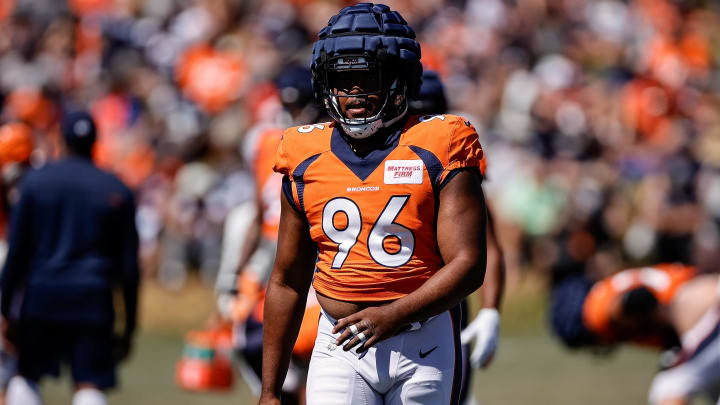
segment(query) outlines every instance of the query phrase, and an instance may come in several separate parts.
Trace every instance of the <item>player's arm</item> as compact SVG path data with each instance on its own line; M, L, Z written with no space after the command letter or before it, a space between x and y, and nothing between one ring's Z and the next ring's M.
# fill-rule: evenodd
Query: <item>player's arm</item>
M369 330L364 334L370 336L361 349L365 349L375 343L393 335L401 326L420 321L441 313L457 305L461 300L481 286L484 278L486 262L486 229L487 219L485 203L479 175L472 170L463 170L447 182L440 192L437 219L437 242L445 265L419 288L406 296L382 307L371 307L340 320L335 328L334 334L354 323L360 331ZM338 339L336 344L341 344L353 335L347 328ZM356 336L345 347L345 351L351 348L360 341Z
M488 208L487 241L488 260L484 283L480 289L482 300L482 307L475 318L463 331L461 335L461 340L464 345L474 340L474 347L470 357L471 364L475 367L487 367L491 362L497 349L499 338L500 316L499 312L505 285L505 270L503 253L498 240L491 212Z
M312 277L316 255L316 248L310 236L308 224L303 215L291 206L283 192L281 204L281 212L277 253L274 267L269 280L264 307L263 355L261 404L279 403L281 389L289 365L292 349L298 333L303 316L307 295Z
M505 270L504 253L499 243L492 213L489 209L487 212L487 245L488 257L492 251L492 256L497 259L488 265L486 270L484 282L480 290L482 294L482 308L494 309L499 311L505 288Z
M446 184L440 192L437 222L437 240L439 249L445 265L416 291L388 305L401 316L401 325L422 320L450 309L483 284L486 264L486 230L487 218L486 207L480 180L477 174L471 170L463 170Z

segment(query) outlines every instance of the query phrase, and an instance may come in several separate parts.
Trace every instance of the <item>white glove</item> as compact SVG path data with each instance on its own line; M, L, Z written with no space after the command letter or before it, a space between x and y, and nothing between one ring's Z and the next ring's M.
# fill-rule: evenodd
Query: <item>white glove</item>
M479 312L475 319L461 332L461 341L463 345L468 344L471 340L475 339L475 344L470 358L471 364L474 368L487 367L492 360L498 345L499 337L500 315L496 308L482 308Z

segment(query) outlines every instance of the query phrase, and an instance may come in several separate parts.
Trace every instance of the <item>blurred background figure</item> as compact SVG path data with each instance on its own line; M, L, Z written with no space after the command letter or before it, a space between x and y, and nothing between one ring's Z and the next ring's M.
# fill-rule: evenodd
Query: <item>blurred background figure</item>
M0 257L4 263L7 253L6 230L10 214L19 199L19 184L24 175L30 168L29 162L33 146L32 130L29 126L21 122L11 122L0 127L0 168L2 175L0 182L0 188L2 192L0 196L0 232L2 236L0 243ZM10 345L3 344L0 348L0 404L4 404L6 390L10 380L17 373L17 354Z
M134 219L135 213L134 198L129 189L114 176L95 167L90 158L96 135L96 126L87 112L73 112L66 115L62 125L65 156L59 161L29 173L20 185L19 198L11 214L8 254L1 280L4 348L18 350L18 375L11 379L7 391L7 404L12 405L43 403L36 384L46 375L58 375L61 361L69 361L74 385L73 405L99 405L107 403L103 391L116 385L115 364L128 356L136 323L139 271L137 254L138 242ZM124 323L121 334L114 336L115 316L113 293L116 288L121 289L124 305L120 310Z
M664 350L661 362L663 370L658 373L650 387L650 404L673 405L688 404L694 396L706 395L713 403L720 398L720 324L720 277L716 274L698 274L695 267L676 264L661 264L655 266L625 270L594 283L585 276L573 275L557 281L552 291L551 320L555 334L570 348L601 346L610 347L617 344L630 343L649 346Z
M314 101L310 70L298 64L289 64L279 72L274 81L281 108L269 120L260 122L248 131L244 143L244 159L255 179L255 200L235 207L228 215L224 232L222 258L215 288L218 295L218 306L221 316L233 323L234 346L239 372L255 395L259 396L262 365L262 340L263 306L266 286L275 260L280 212L282 175L273 172L272 168L283 131L287 127L317 122L321 114L320 108ZM308 366L317 331L317 320L321 310L312 290L308 297L306 311L298 340L293 351L294 357L283 387L284 394L283 401L288 404L304 403L304 389Z

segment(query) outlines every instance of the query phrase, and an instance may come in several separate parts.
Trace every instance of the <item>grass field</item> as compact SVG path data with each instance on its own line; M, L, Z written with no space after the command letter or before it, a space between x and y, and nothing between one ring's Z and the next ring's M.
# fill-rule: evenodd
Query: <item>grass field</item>
M644 350L624 348L609 356L597 356L584 352L571 353L563 349L548 333L544 323L544 297L534 288L521 287L509 294L504 314L503 334L495 362L489 370L476 372L474 382L474 393L481 404L520 405L571 405L646 404L647 390L656 366L657 354ZM211 293L204 287L193 285L178 293L169 293L147 285L143 293L144 327L138 338L133 358L121 369L122 387L109 395L110 403L114 405L180 405L251 404L255 402L246 386L237 378L234 390L227 393L200 394L184 392L174 385L174 365L182 349L182 337L185 330L200 326L212 307ZM43 386L47 405L70 404L69 381L65 378L58 381L48 380Z

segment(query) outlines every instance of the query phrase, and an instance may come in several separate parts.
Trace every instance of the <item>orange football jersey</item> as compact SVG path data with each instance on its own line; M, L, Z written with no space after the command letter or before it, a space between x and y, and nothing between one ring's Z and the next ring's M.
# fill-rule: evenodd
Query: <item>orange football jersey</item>
M273 171L273 165L278 146L282 137L282 129L271 127L263 130L254 141L252 156L252 172L256 181L256 192L260 199L263 208L262 229L263 236L269 239L277 239L280 214L280 194L282 179L282 175Z
M646 287L652 292L661 304L667 304L671 301L679 287L697 274L694 267L677 264L660 264L656 266L625 270L608 277L596 283L588 294L583 305L583 322L589 330L606 340L613 341L613 335L610 324L611 312L614 303L625 293L639 287Z
M334 123L313 124L286 129L278 149L274 170L284 175L283 190L291 203L308 219L311 237L317 244L318 254L313 285L317 292L332 298L348 301L380 301L400 298L415 290L443 266L436 238L437 195L443 183L456 168L480 168L483 162L483 153L474 127L461 117L450 115L421 116L410 116L402 128L389 135L385 147L371 152L365 158L357 157Z

